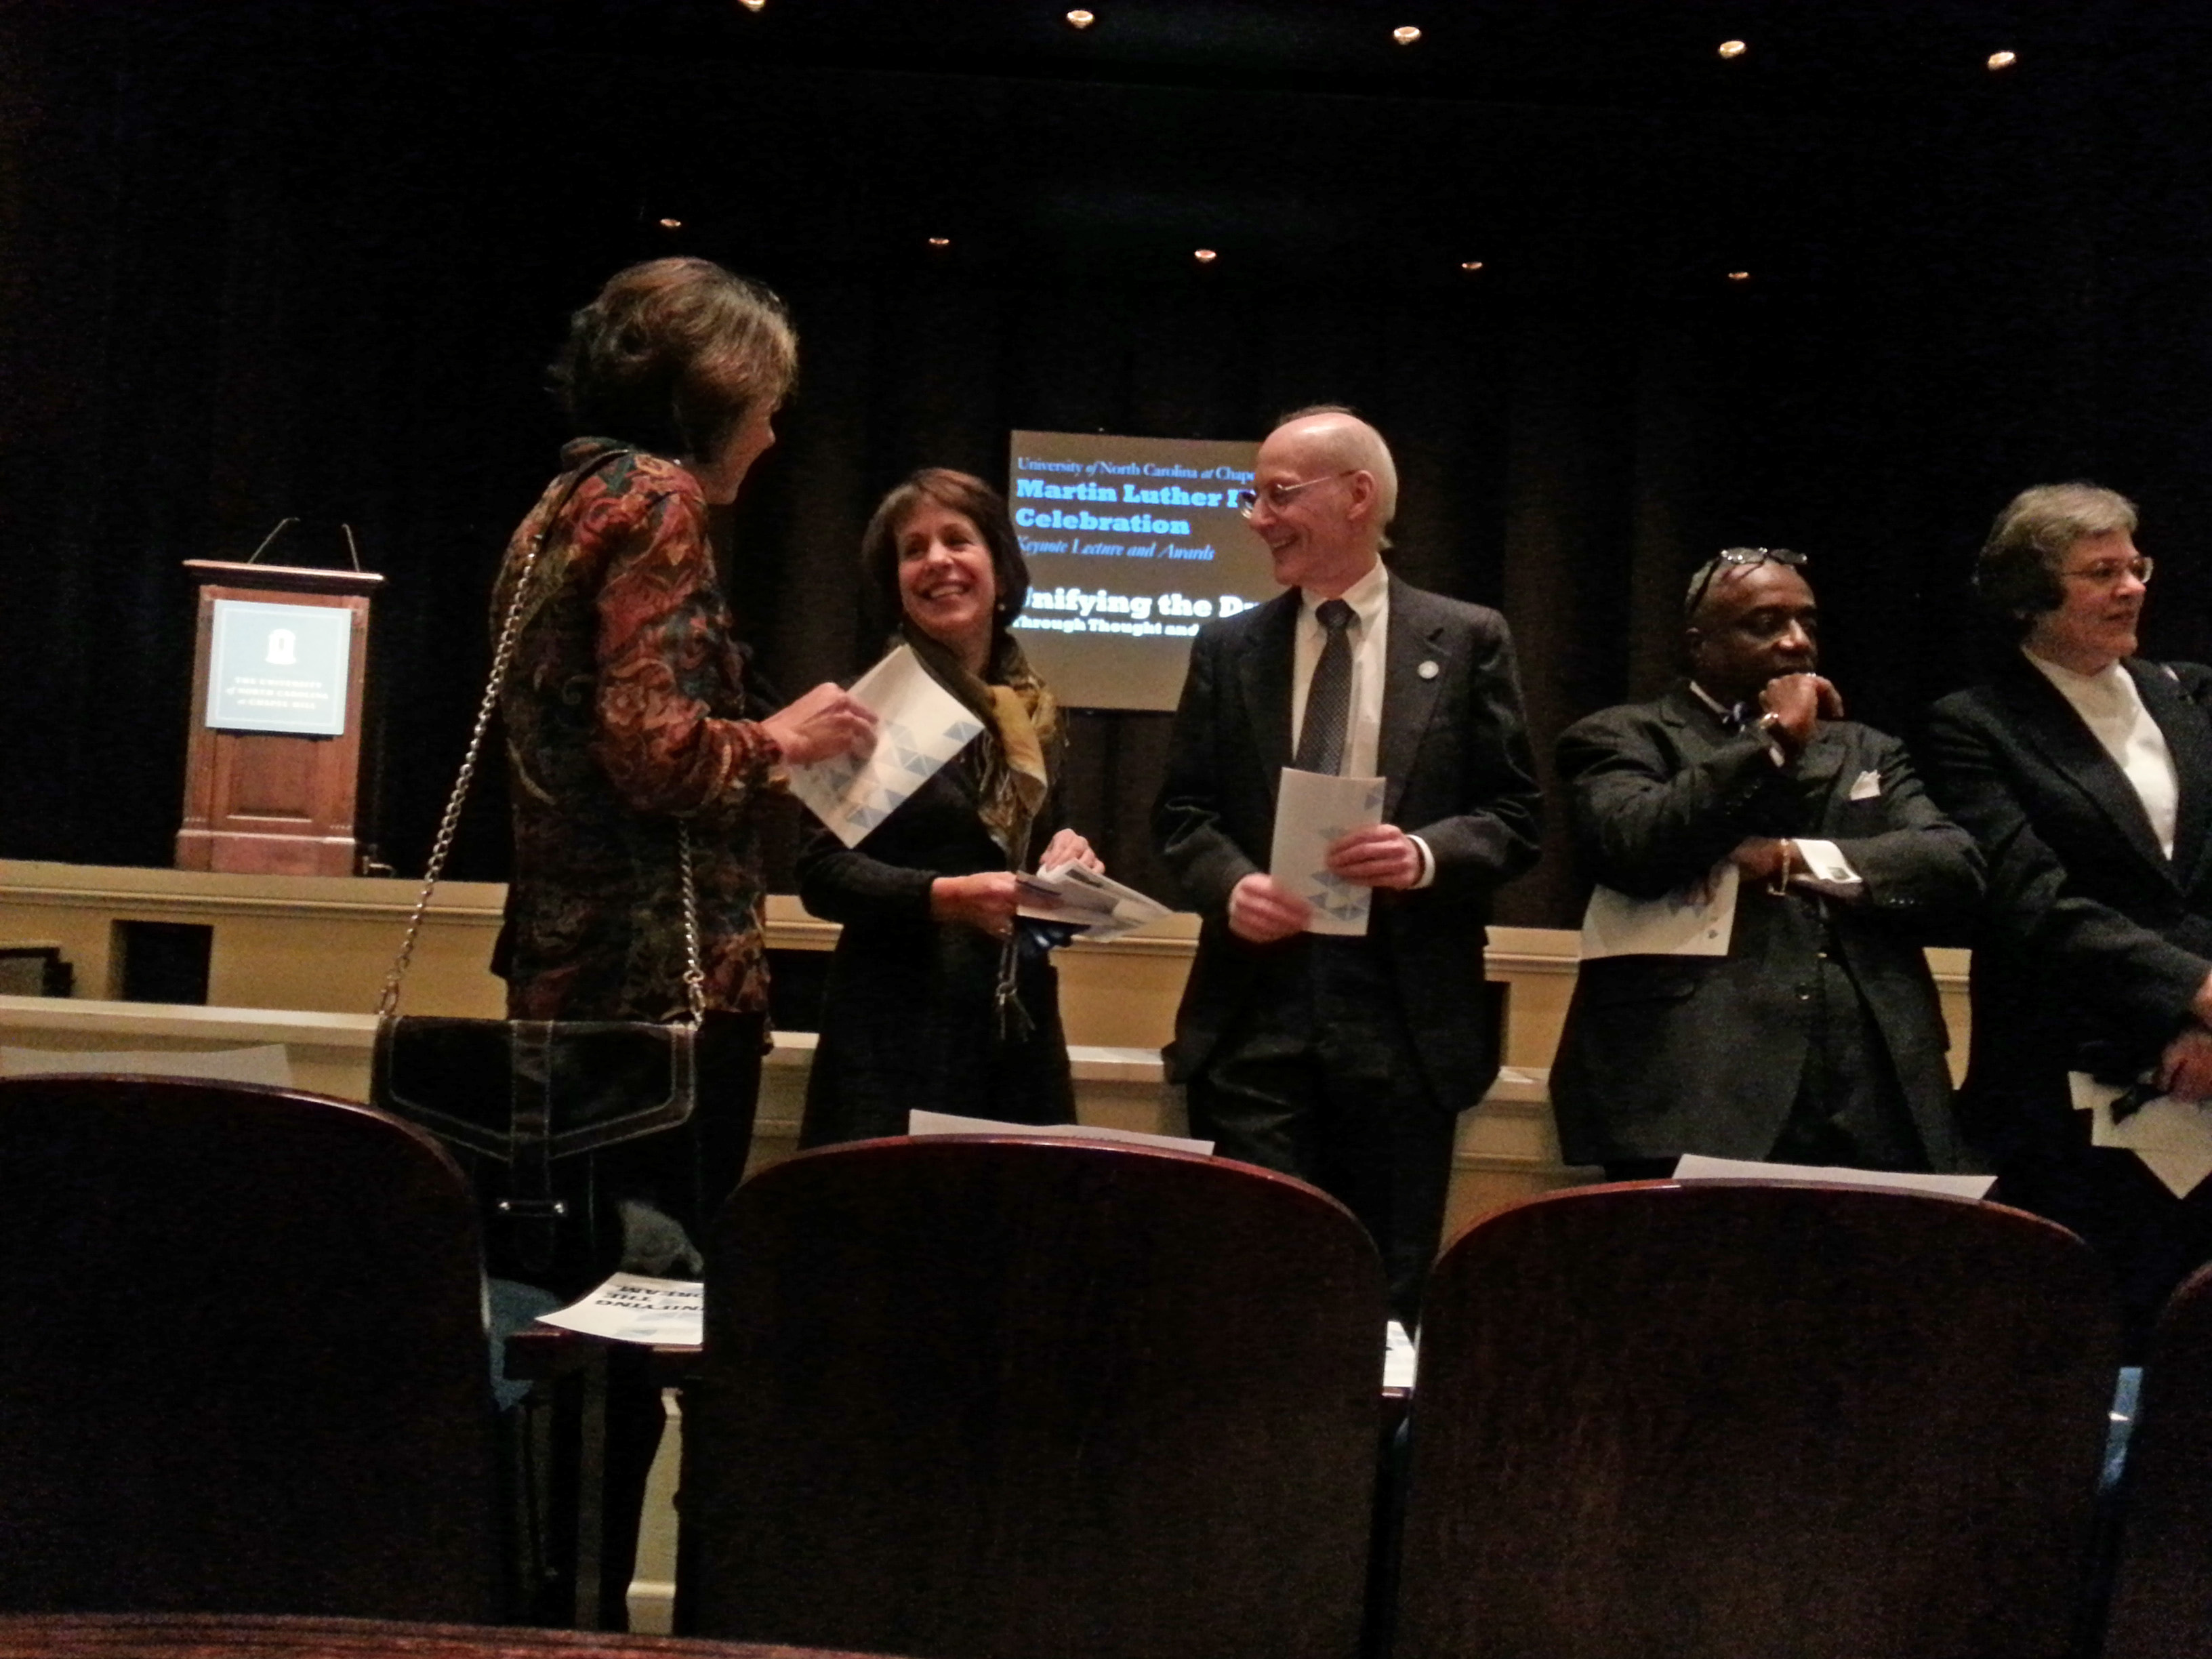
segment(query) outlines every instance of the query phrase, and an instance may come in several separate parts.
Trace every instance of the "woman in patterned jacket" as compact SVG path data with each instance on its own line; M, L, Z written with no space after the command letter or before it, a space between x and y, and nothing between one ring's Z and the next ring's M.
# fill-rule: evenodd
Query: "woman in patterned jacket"
M796 375L796 339L782 303L767 289L700 258L664 258L623 270L574 318L552 377L578 434L562 450L562 470L511 538L493 605L495 628L506 617L525 559L542 537L502 696L515 840L514 870L495 969L507 981L510 1018L669 1021L687 1011L678 826L690 826L705 984L699 1108L691 1125L599 1154L597 1224L599 1259L568 1264L589 1282L617 1267L649 1273L696 1264L689 1240L741 1176L750 1139L767 1006L757 805L786 764L822 760L866 743L873 719L839 688L825 684L777 713L754 709L709 540L708 508L732 501L749 468L774 441L770 422Z
M511 1019L668 1021L689 1011L678 824L689 826L704 983L696 1109L690 1123L563 1163L580 1181L553 1269L529 1276L565 1300L618 1268L653 1274L700 1271L693 1238L742 1175L751 1133L767 1011L757 809L783 768L867 746L873 718L831 684L772 714L754 707L709 539L709 507L732 502L750 467L774 441L770 423L796 375L796 337L776 295L703 259L665 258L621 270L572 322L552 379L578 435L562 449L562 469L511 538L494 599L493 627L501 629L527 567L514 653L501 691L515 844L506 919L493 966L507 981ZM663 1422L657 1384L641 1370L610 1376L604 1469L601 1627L624 1628L640 1505ZM543 1309L494 1285L502 1320ZM495 1272L515 1272L489 1238Z

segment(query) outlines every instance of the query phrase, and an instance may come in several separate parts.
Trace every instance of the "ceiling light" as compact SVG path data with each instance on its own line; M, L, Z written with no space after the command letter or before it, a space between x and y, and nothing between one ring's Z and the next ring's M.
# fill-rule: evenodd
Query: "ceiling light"
M1072 26L1079 30L1086 29L1093 24L1096 20L1093 13L1087 9L1078 9L1068 11L1066 15L1066 21Z
M1196 261L1203 264L1209 264L1216 261L1218 256L1215 250L1202 247L1194 251L1194 257Z
M1732 283L1746 283L1750 280L1751 273L1747 270L1732 270L1726 273L1727 280Z
M1718 55L1724 59L1734 59L1745 54L1747 50L1747 43L1740 40L1731 40L1722 42L1717 48Z
M683 222L678 217L661 217L657 223L663 228L672 230L681 228Z
M2001 71L2014 65L2017 61L2017 54L2009 50L2001 50L1990 55L1987 60L1987 68L1992 71Z
M1422 37L1422 31L1417 27L1407 25L1394 29L1392 38L1400 46L1410 46L1419 41Z
M940 249L949 247L951 239L942 236L933 235L927 239L928 246L933 248Z
M1485 262L1479 260L1462 261L1460 268L1463 272L1478 272L1485 269Z
M739 3L750 12L758 13L763 9L767 0L739 0Z

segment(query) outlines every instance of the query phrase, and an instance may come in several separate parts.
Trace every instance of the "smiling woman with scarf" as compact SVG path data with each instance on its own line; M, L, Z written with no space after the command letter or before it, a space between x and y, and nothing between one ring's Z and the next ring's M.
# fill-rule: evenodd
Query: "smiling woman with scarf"
M804 1147L904 1133L915 1108L1028 1124L1073 1121L1073 1091L1054 975L1040 930L1016 918L1016 871L1078 863L1100 867L1086 841L1066 828L1051 834L1055 781L1066 741L1054 698L1030 669L1008 625L1024 604L1030 580L1004 501L979 478L934 467L916 472L884 498L865 532L861 554L864 585L876 620L896 620L892 642L909 645L934 678L983 720L985 730L854 848L817 826L799 854L799 888L808 910L843 927L830 969L800 1139Z

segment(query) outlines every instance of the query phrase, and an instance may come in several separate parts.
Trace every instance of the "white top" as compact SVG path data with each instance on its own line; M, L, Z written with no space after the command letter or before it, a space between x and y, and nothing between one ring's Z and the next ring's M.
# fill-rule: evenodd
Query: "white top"
M2060 691L2129 781L2136 793L2163 853L2169 860L2172 857L2178 808L2178 779L2171 752L2162 732L2144 705L2133 678L2121 663L2115 662L2096 675L2084 675L2023 650L2023 654Z

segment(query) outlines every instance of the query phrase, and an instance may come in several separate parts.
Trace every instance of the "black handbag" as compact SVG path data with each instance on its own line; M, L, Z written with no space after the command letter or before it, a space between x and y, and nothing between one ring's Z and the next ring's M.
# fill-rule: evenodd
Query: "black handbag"
M678 820L672 851L681 871L688 1018L667 1024L614 1021L514 1021L398 1014L399 991L450 848L513 656L539 555L562 508L594 467L571 479L526 554L496 646L489 679L404 940L381 991L370 1090L372 1103L439 1135L471 1176L479 1200L488 1267L492 1274L580 1290L617 1265L595 1155L623 1143L688 1123L697 1102L697 1035L703 1016L703 977L689 827Z

